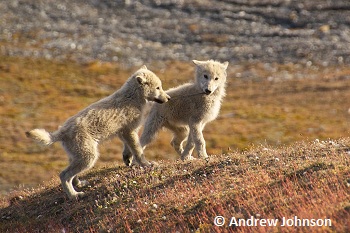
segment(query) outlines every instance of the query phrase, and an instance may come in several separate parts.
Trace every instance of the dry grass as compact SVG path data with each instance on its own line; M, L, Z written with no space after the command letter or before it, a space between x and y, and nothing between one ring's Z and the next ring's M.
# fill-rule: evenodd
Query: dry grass
M350 180L349 160L350 156L349 122L350 68L346 66L336 67L304 67L300 65L256 64L231 65L226 97L219 119L209 124L204 131L209 154L213 154L209 163L200 160L189 163L174 161L178 157L169 144L171 137L168 132L161 132L157 140L145 152L149 159L162 160L159 167L151 169L128 168L120 166L122 145L117 139L107 142L100 147L102 155L95 169L84 176L92 185L84 189L88 196L77 202L67 200L59 185L57 175L67 164L66 156L59 144L47 148L38 146L25 138L24 132L35 127L42 127L53 131L67 118L86 106L118 89L133 71L110 63L95 63L80 65L76 63L1 57L0 62L0 171L0 212L0 232L59 232L106 232L110 231L139 232L223 232L228 231L257 232L349 232L350 198L349 192ZM216 215L241 218L257 217L264 218L277 218L297 216L301 218L330 218L333 225L329 228L284 228L214 227L213 220ZM173 61L166 64L148 64L150 68L161 78L165 89L184 83L193 78L193 65ZM7 192L17 185L16 191Z
M296 141L317 139L337 138L349 135L349 104L346 100L350 98L350 68L346 66L336 67L307 67L295 64L244 64L230 66L227 93L219 119L209 124L204 131L209 154L222 154L236 149L243 150L259 144L275 146L291 144ZM59 144L49 148L41 147L33 143L25 137L24 131L37 127L54 130L69 117L88 105L118 89L135 69L126 69L115 64L98 62L82 65L71 62L59 62L21 58L0 57L0 123L2 130L0 134L0 193L6 193L16 185L22 187L35 187L37 184L56 176L67 165L67 158ZM184 83L193 78L193 65L174 61L164 64L147 64L162 80L165 89ZM172 136L167 132L161 132L157 140L146 151L146 156L150 159L159 159L174 160L178 157L169 144ZM121 162L122 144L116 139L105 143L100 147L102 155L96 167L100 167Z
M348 232L350 228L350 155L350 138L344 138L339 140L306 142L278 148L258 146L243 152L232 152L225 154L212 156L209 162L198 160L188 163L163 161L158 167L145 169L110 166L95 170L84 177L92 184L84 190L87 196L78 201L67 200L56 179L39 188L14 192L0 201L0 232L149 232L303 232ZM252 216L259 218L288 218L296 216L306 219L329 218L332 222L332 227L283 227L279 225L275 227L228 227L228 223L221 227L214 226L213 220L216 215L223 215L227 220L232 217L246 219Z

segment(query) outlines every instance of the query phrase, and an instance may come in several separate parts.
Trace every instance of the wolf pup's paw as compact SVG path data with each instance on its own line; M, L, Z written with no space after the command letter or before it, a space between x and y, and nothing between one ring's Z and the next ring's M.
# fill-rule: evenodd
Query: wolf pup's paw
M140 163L138 164L143 167L148 167L153 166L153 163L152 163L148 161L144 160Z
M89 185L89 182L86 180L80 180L80 181L77 185L77 187L82 188L80 187L85 187Z
M133 158L131 157L129 158L123 158L124 163L125 165L130 167L131 166L133 165Z
M150 161L152 167L153 166L159 166L159 163L158 163L154 161Z
M72 200L76 200L76 201L84 197L85 195L85 193L83 192L76 192L70 195L69 196L70 199Z
M191 161L196 159L192 156L190 155L189 155L187 156L183 156L180 158L184 161Z

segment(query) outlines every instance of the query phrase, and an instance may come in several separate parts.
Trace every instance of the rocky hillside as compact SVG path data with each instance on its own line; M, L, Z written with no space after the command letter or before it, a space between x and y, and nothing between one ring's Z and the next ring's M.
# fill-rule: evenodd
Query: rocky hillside
M197 160L190 163L176 162L162 162L158 167L143 169L114 166L94 171L83 177L91 183L83 189L87 196L77 201L67 199L56 179L39 188L14 192L6 198L0 199L0 232L150 232L298 232L349 232L350 228L350 178L350 141L348 137L338 140L304 142L281 148L256 147L242 153L232 152L223 155L211 156L209 162ZM238 226L230 223L232 217L245 220L252 219L277 219L277 226ZM298 219L319 219L318 226L297 226L298 223L283 227L283 219L294 219L296 215ZM225 218L225 222L214 220L217 215ZM325 219L330 219L331 225L324 225Z
M94 60L117 61L130 65L168 60L183 60L212 58L231 61L293 62L310 64L317 63L324 65L350 62L350 2L345 0L262 0L222 0L218 1L206 0L168 0L164 1L154 0L137 1L133 0L47 0L43 1L31 0L0 1L0 51L2 55L15 55L61 59L71 58L81 62Z

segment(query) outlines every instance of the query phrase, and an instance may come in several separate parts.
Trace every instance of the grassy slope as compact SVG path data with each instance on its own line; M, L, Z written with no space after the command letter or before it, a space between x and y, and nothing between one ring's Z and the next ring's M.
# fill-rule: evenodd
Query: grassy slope
M226 217L247 218L254 216L258 218L271 218L294 217L311 219L328 218L332 220L332 227L299 227L300 232L348 232L350 228L350 155L350 138L346 138L335 141L299 143L288 146L276 148L256 147L244 152L232 152L222 155L212 156L209 162L198 160L191 163L173 162L167 161L152 169L129 168L122 166L97 169L85 176L91 185L83 190L88 194L79 201L67 200L56 179L37 189L14 192L0 203L3 208L0 212L0 232L32 232L40 230L44 232L56 232L64 230L68 232L132 232L188 232L192 231L205 232L224 232L234 230L238 232L294 232L298 229L291 227L242 227L234 228L214 226L213 220L216 215L221 215Z
M212 154L226 153L230 148L243 150L254 144L275 145L287 144L306 139L324 139L348 136L350 123L348 110L350 106L346 100L350 98L350 70L348 66L336 67L306 67L291 64L285 65L272 64L268 65L261 64L247 65L230 65L226 99L222 106L221 117L207 126L205 130L208 152ZM35 127L45 128L53 131L69 117L88 105L118 89L135 69L126 69L115 64L106 64L95 63L80 65L69 62L58 62L20 58L0 57L0 125L2 129L0 133L0 193L6 193L15 185L33 187L45 180L49 180L67 165L67 157L58 143L48 148L38 146L26 138L24 132ZM165 89L178 85L192 79L193 75L193 65L169 61L166 65L150 64L150 67L161 77ZM169 144L171 136L168 132L161 132L156 142L148 148L146 156L151 159L176 159L177 156ZM113 139L100 147L102 156L97 164L97 167L121 161L122 146L118 139ZM268 81L272 76L275 81Z
M15 225L22 231L45 227L48 232L50 227L76 229L100 228L131 228L141 232L152 227L163 229L168 225L174 229L213 229L212 219L215 214L246 217L252 214L270 217L292 216L297 213L303 217L329 217L334 219L334 229L343 230L349 214L349 189L346 182L349 177L348 139L342 139L344 146L339 148L321 148L313 144L303 144L271 150L247 149L260 144L276 147L282 144L290 144L296 141L345 137L349 135L349 104L350 90L349 67L303 67L294 64L268 66L261 64L232 66L229 71L228 94L222 108L221 117L207 126L205 132L209 153L217 154L208 165L199 161L192 164L172 163L176 156L169 144L171 135L167 132L162 132L157 141L146 150L149 159L165 159L164 164L153 170L130 169L116 166L121 159L121 144L116 138L100 147L102 155L94 171L87 176L93 186L85 190L90 196L78 203L66 201L57 181L57 173L67 165L67 158L59 144L46 148L31 143L23 134L27 130L38 126L52 131L67 118L89 104L111 93L120 86L133 71L114 64L93 63L84 65L18 58L0 57L0 126L0 191L5 193L16 184L21 185L18 190L2 198L0 214L1 231ZM163 81L165 89L187 81L193 77L193 65L170 61L166 66L155 64L150 65ZM35 187L44 180L51 181L41 188L20 191L25 187ZM244 153L232 153L232 149L244 150ZM278 78L285 79L291 76L295 78L281 82ZM151 207L155 203L158 208Z

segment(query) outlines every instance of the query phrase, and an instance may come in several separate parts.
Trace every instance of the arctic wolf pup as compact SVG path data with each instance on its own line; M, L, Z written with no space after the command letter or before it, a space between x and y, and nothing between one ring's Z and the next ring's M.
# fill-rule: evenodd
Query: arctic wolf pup
M214 119L218 116L222 99L225 95L226 72L229 62L221 63L213 60L205 61L199 61L193 60L196 68L195 82L184 84L178 87L170 89L166 93L172 97L171 101L163 105L154 104L150 111L150 113L146 120L144 130L140 139L141 144L143 148L153 140L158 130L165 127L172 131L174 135L171 144L178 154L180 154L182 160L194 159L191 155L195 147L199 157L207 158L206 145L202 132L206 124ZM187 139L185 148L182 147Z
M142 166L151 165L144 157L137 133L140 123L142 113L147 101L154 101L160 103L167 102L170 98L162 89L161 81L155 74L144 66L133 74L121 88L111 95L89 106L75 115L69 118L57 131L50 133L42 129L35 129L25 133L27 136L45 145L49 145L57 141L61 142L69 157L69 166L59 174L63 188L70 198L77 198L85 193L75 191L73 186L78 186L84 184L78 179L77 175L83 171L92 168L99 156L97 145L103 141L114 136L118 136L124 142L124 148L128 148L132 154L127 158L123 158L127 165L131 164L133 155L136 163Z

